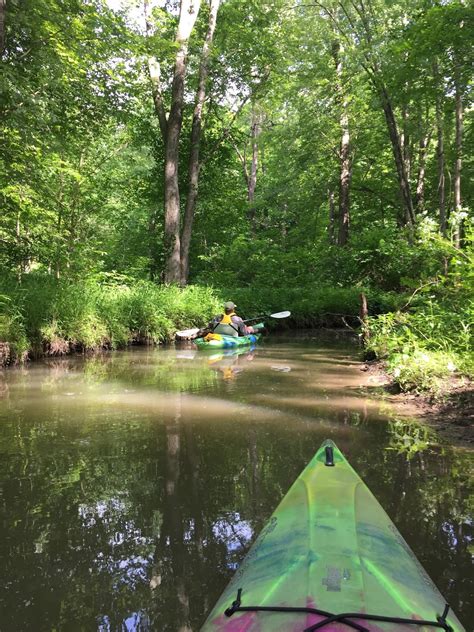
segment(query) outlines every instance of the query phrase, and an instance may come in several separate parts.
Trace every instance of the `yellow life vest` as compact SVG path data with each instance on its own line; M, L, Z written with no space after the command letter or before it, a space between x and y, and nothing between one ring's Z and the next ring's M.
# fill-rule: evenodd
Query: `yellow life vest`
M238 327L235 326L231 318L236 315L234 311L229 314L223 314L221 319L219 323L214 327L214 333L233 337L238 336Z
M232 325L232 316L236 315L235 312L233 312L229 314L224 314L219 324Z

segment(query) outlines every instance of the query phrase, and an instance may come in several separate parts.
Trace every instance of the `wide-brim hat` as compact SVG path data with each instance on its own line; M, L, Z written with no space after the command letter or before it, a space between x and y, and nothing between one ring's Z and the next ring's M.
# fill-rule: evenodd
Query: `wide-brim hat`
M229 301L224 304L224 308L227 310L232 310L236 308L236 304L231 301Z

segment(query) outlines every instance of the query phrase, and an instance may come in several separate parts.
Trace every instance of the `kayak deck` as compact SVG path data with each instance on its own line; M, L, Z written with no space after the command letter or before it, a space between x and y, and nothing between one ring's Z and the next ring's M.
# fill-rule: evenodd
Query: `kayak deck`
M282 500L208 618L202 629L206 632L221 630L228 632L300 631L322 629L326 632L345 632L351 629L373 632L430 632L441 629L459 632L465 630L451 610L447 613L446 626L418 625L414 621L437 622L437 616L442 617L446 603L384 510L332 441L326 441ZM367 613L408 620L412 623L366 620L354 617L345 622L330 620L330 613ZM241 611L246 607L269 608L299 608L301 612Z
M233 348L251 345L257 343L261 336L261 334L250 334L245 336L230 336L220 335L220 339L214 339L207 341L203 338L199 338L194 341L200 349Z

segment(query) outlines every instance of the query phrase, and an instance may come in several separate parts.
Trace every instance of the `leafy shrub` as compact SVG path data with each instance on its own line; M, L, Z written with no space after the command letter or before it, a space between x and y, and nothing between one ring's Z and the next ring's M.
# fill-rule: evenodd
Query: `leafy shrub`
M474 318L473 302L468 293L462 286L456 287L443 285L437 288L428 296L421 294L417 301L411 306L412 312L396 312L384 314L370 320L369 325L371 335L368 347L380 358L386 359L389 370L403 390L425 390L436 392L440 389L441 381L456 371L470 377L474 376L473 341L472 327Z

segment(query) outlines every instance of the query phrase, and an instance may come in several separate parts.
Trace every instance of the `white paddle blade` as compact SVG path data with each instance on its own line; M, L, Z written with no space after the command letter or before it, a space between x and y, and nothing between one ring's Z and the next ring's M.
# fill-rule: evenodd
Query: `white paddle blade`
M184 330L176 332L176 337L181 337L188 338L188 337L196 335L200 330L199 328L194 328L192 329Z
M290 316L292 312L288 311L283 311L281 312L275 313L270 315L271 318L278 318L276 319L286 318Z

